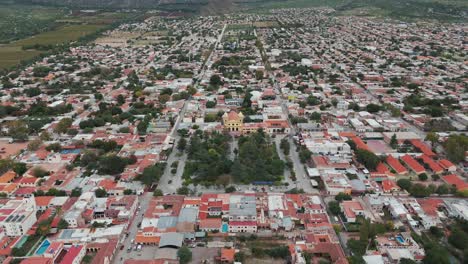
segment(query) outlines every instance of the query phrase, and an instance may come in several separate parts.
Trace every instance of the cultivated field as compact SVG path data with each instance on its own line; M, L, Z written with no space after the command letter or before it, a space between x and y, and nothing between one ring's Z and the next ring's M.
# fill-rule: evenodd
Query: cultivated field
M36 8L20 6L7 6L5 7L0 7L0 43L6 43L0 46L0 69L14 66L24 60L29 60L42 53L43 51L32 49L33 45L53 45L71 42L96 32L115 22L129 17L130 13L117 13L107 12L89 15L85 14L73 15L65 15L63 10L57 9ZM24 10L31 12L26 14ZM19 40L10 41L15 38ZM16 35L14 30L18 32ZM21 36L20 40L17 36Z
M105 26L102 25L68 25L57 28L56 30L43 33L30 37L0 46L0 68L6 68L11 67L24 60L30 59L40 54L41 52L33 49L29 50L23 50L22 47L36 44L45 45L52 44L50 45L65 43L77 40L81 37L95 32Z

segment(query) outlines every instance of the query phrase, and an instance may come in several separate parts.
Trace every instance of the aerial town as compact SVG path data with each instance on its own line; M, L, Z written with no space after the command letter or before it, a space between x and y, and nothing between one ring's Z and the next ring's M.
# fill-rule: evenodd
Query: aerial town
M290 263L294 264L357 263L377 264L400 263L448 264L468 262L468 62L467 23L415 23L356 16L332 16L330 7L309 9L279 9L260 14L255 13L181 17L176 14L150 14L140 21L124 23L104 32L87 44L74 46L1 76L0 93L0 261L7 264L63 264Z

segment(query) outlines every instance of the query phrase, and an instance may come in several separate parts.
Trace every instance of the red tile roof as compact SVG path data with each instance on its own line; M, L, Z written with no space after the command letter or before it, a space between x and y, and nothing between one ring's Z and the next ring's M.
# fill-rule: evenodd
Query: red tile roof
M411 142L411 144L418 149L427 156L432 157L436 156L436 155L429 147L419 140L417 139L413 139L409 141Z
M455 165L453 163L446 159L441 159L443 160L439 160L439 164L445 169L450 169L451 167L455 167Z
M78 255L83 249L83 246L81 245L74 245L76 246L72 246L67 252L60 263L61 264L66 264L73 263L73 262Z
M443 168L436 162L431 158L425 154L424 154L420 157L424 163L427 164L434 173L441 173L443 172Z
M208 219L204 219L200 220L199 228L202 229L206 228L208 229L221 228L222 222L221 218L206 218Z
M416 174L420 174L425 172L425 170L423 166L419 164L416 160L409 155L404 155L401 159L406 165L410 167L410 169L416 173Z
M400 189L394 181L390 180L385 180L383 181L382 182L382 187L385 192L389 192L395 189Z
M387 164L394 170L395 170L397 174L405 174L407 173L407 169L398 161L399 160L390 155L388 155L386 159Z
M366 143L359 137L351 137L352 141L357 145L355 146L359 149L362 149L370 151L370 150Z
M222 248L221 251L221 260L224 261L225 261L230 263L234 261L235 249L233 248L227 249L229 248Z
M453 174L445 176L442 177L442 179L447 183L451 185L455 185L458 191L459 190L464 190L468 189L468 183L465 182L460 176Z

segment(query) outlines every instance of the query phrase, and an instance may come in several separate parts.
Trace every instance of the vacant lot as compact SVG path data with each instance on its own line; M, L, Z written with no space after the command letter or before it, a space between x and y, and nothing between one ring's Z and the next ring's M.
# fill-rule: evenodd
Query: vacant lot
M279 23L276 21L257 21L259 22L254 22L253 25L258 28L266 28L279 27Z

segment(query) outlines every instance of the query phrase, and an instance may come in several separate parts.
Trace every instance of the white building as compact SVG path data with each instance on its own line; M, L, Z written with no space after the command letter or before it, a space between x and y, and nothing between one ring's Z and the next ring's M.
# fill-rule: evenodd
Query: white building
M6 235L11 237L20 236L26 234L33 225L37 220L36 215L36 204L33 196L29 198L19 199L10 200L4 205L0 208L0 219L2 219L0 223L4 230Z
M307 148L310 151L314 154L327 155L336 155L344 157L351 157L352 155L351 149L349 145L345 142L341 141L317 140L309 139L305 139L304 144Z

